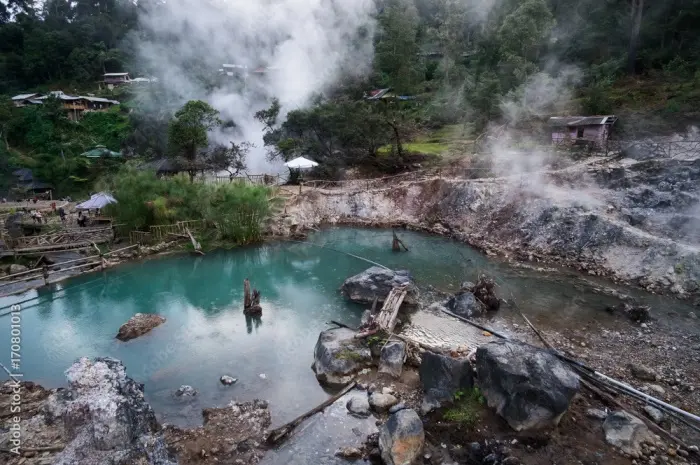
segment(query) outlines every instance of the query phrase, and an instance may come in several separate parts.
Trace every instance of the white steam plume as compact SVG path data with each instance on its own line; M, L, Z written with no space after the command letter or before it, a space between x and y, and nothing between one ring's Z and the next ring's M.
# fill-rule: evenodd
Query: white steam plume
M348 73L367 73L373 54L372 43L374 2L370 0L167 0L144 10L140 18L142 33L138 47L139 55L144 67L153 71L180 100L203 99L220 111L222 118L234 121L238 131L237 141L247 141L256 144L247 160L249 172L268 172L273 168L266 159L262 139L263 126L252 117L255 112L268 106L272 97L278 97L282 106L282 117L289 111L306 105L312 95L322 92ZM223 88L205 85L206 80L215 75L224 63L256 68L262 66L277 69L262 77L248 79L245 86L232 84ZM213 135L216 142L227 144L231 137L222 133Z

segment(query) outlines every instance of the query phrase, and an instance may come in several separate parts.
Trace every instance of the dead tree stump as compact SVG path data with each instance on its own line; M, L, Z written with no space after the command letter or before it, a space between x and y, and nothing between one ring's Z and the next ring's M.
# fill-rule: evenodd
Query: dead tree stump
M250 283L247 277L244 281L244 314L249 315L259 315L262 313L262 309L260 305L260 293L257 289L253 289L251 296L251 292Z
M392 243L392 251L396 252L400 252L401 251L401 247L403 247L405 251L408 251L408 249L404 244L398 237L394 231L392 231L393 238Z

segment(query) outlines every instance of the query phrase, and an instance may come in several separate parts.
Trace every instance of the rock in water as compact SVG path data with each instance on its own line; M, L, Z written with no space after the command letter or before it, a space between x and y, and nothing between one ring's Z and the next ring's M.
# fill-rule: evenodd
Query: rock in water
M386 465L411 465L418 457L421 453L425 442L425 435L422 422L416 412L411 409L405 409L392 414L384 425L380 428L379 445L382 459Z
M393 287L401 285L408 285L408 292L404 300L404 304L413 305L417 304L418 294L418 290L410 273L404 270L398 271L389 270L376 266L374 266L357 275L351 277L345 280L341 287L341 293L349 299L356 302L371 304L376 296L379 303L383 303Z
M109 463L115 465L147 464L152 465L175 465L168 453L153 410L144 400L142 386L126 376L125 369L120 361L109 358L81 358L66 371L69 385L67 392L55 401L61 404L54 412L58 412L62 418L68 443L65 449L55 458L54 465L95 464Z
M225 385L231 385L237 382L237 379L227 375L224 375L220 377L220 382Z
M460 292L448 300L445 306L448 310L464 318L470 318L482 315L485 311L484 305L478 301L474 294L470 292Z
M638 418L624 411L617 411L609 414L603 425L606 441L611 445L618 448L628 454L641 454L641 443L647 441L653 441L654 439L645 424Z
M390 341L381 350L379 366L379 373L386 373L396 378L401 377L403 365L406 360L406 346L404 342L400 341Z
M192 387L188 385L183 385L175 392L175 396L180 397L193 397L197 395L198 391Z
M385 412L398 403L398 399L394 396L390 394L385 394L377 392L373 392L369 397L369 403L372 408L378 412Z
M360 370L372 362L371 352L365 340L354 339L355 332L346 328L335 328L321 332L314 350L314 362L312 367L319 381L328 384L344 384L350 381L354 373Z
M479 386L490 407L494 408L516 431L540 429L556 426L568 408L570 401L579 388L579 378L573 371L552 354L525 344L509 341L497 341L478 347L476 354L476 364Z
M425 414L435 408L439 408L442 402L451 401L457 391L472 389L474 384L472 368L467 359L462 360L426 351L422 357L419 373L424 395L422 410Z
M166 321L165 317L155 314L149 314L137 313L132 317L123 325L120 328L116 338L122 341L127 341L138 337L150 331Z
M362 418L370 416L370 405L367 396L366 392L362 391L354 395L347 401L346 406L347 410L352 414Z

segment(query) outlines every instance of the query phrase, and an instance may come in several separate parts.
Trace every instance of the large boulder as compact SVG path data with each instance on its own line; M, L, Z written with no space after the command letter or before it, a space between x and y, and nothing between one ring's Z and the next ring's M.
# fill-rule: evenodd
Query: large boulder
M127 341L138 337L149 332L153 329L166 321L164 317L156 314L149 314L137 313L124 324L120 327L116 338L122 341Z
M345 280L340 289L342 294L354 302L371 304L376 297L379 303L385 302L384 301L394 286L408 285L408 292L404 300L404 304L413 305L417 303L419 293L414 281L409 272L405 270L395 271L375 266Z
M92 464L107 463L118 465L146 464L153 465L175 465L168 452L153 410L144 399L142 385L135 382L126 375L124 366L120 361L109 358L81 358L66 371L69 388L55 395L47 405L51 406L49 416L63 421L67 442L65 449L54 460L54 465Z
M355 332L346 328L335 328L321 332L314 350L314 362L312 367L319 381L328 384L344 384L350 381L356 372L371 364L372 358L370 349L364 340L354 338Z
M401 376L404 362L406 361L406 344L401 341L390 341L385 344L381 350L378 373L385 373L397 378Z
M579 388L579 378L571 369L550 353L525 344L509 341L497 341L478 347L476 354L476 366L479 386L490 407L494 408L516 431L548 428L557 425Z
M624 411L616 411L607 416L603 426L606 441L611 445L618 448L628 454L640 454L642 442L649 441L653 442L654 438L642 420Z
M477 299L473 293L469 292L460 292L452 297L446 302L445 306L448 310L457 315L466 318L471 318L482 315L486 309L484 305Z
M441 406L442 402L451 401L457 392L472 389L474 384L472 367L467 359L458 359L426 351L423 355L419 370L420 379L424 394L422 411L426 413Z
M411 465L421 455L425 440L425 435L422 421L415 411L411 409L402 409L390 415L386 423L380 428L379 441L379 446L382 459L386 465Z

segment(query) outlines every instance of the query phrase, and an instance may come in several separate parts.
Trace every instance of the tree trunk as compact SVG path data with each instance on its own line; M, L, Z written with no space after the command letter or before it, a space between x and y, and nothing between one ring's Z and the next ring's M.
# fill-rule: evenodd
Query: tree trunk
M631 74L635 74L637 54L643 14L644 0L632 0L631 17L632 23L628 54L628 72Z
M247 277L244 281L244 310L250 308L252 304L251 292L250 287L250 283Z

